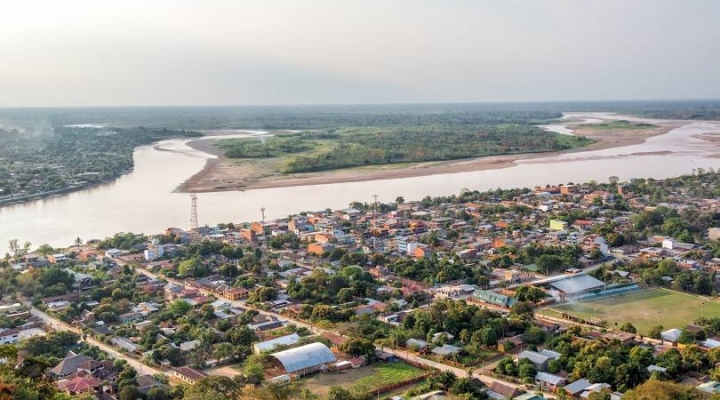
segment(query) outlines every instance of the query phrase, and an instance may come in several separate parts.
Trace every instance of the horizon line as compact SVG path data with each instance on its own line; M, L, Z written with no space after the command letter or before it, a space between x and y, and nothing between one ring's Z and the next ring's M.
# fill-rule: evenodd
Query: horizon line
M165 105L78 105L56 106L45 105L41 106L0 106L0 110L37 109L64 109L111 108L213 108L234 107L261 108L284 107L313 107L370 106L411 106L444 105L509 105L532 104L557 104L580 103L617 103L640 102L652 103L667 102L677 102L720 101L720 97L715 98L687 98L645 99L621 99L591 100L552 100L530 101L482 101L460 102L384 102L352 103L299 103L233 104L187 104Z

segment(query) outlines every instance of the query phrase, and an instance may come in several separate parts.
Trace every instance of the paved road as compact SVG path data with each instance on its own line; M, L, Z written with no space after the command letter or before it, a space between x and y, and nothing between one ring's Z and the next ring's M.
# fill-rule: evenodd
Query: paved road
M393 349L382 346L376 346L376 348L392 354L401 359L420 364L442 371L447 371L451 372L460 378L464 378L468 377L468 373L467 369L459 368L431 360L426 359L412 353L403 350ZM256 309L259 313L290 321L298 326L305 327L317 334L326 332L338 335L338 333L329 330L321 329L300 321L283 316L279 314L254 308L243 301L234 301L222 299L236 307ZM526 390L519 385L483 374L483 369L477 369L472 372L473 377L477 378L489 386L494 382L499 382L506 385ZM182 287L190 286L184 282L174 279L165 278L144 269L135 267L136 271L152 279L162 279ZM212 291L194 286L191 286L204 295L215 295ZM545 394L545 398L554 398L554 396Z
M129 365L136 369L139 375L146 374L163 374L168 375L164 371L148 366L118 351L112 347L89 336L82 340L98 347L112 357L116 359L122 359L127 361ZM58 319L53 317L31 305L30 303L26 302L24 303L31 308L31 314L41 319L48 326L59 331L68 331L76 333L83 336L83 332L79 329L71 326Z

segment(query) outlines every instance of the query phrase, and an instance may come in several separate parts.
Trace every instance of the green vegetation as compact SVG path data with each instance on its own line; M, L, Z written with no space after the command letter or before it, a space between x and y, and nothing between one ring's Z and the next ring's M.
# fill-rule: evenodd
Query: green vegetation
M664 289L655 289L631 294L600 299L595 301L581 302L553 307L554 310L567 313L586 320L594 318L607 321L610 326L620 325L630 321L637 329L639 334L648 335L653 326L662 325L667 329L683 327L701 317L703 305L704 304L705 315L718 315L720 311L720 304L703 298ZM549 315L558 316L550 311ZM542 313L548 312L543 309Z
M283 172L290 173L319 171L371 165L380 165L413 162L444 161L494 155L561 150L590 144L590 140L576 136L572 145L567 143L567 139L558 140L559 134L548 133L535 126L518 125L464 126L446 126L432 125L428 126L402 127L390 129L381 128L371 131L346 128L341 130L341 136L328 151L312 155L300 155L286 164Z
M248 159L257 158L286 157L281 160L280 173L296 173L322 171L364 166L452 160L503 154L511 154L560 150L583 146L592 143L589 139L545 132L534 125L511 124L493 125L472 125L456 122L448 125L438 125L387 127L347 127L315 133L284 134L268 139L226 139L218 141L218 147L224 150L227 157Z
M577 126L581 128L597 130L636 130L656 128L657 126L652 124L646 123L640 123L632 122L625 120L619 120L615 121L591 124L582 124Z
M35 133L18 129L0 128L0 204L21 201L79 189L112 180L133 169L133 151L137 146L146 145L163 139L186 136L200 136L200 133L190 131L149 128L82 128L54 125Z
M372 374L363 377L355 381L352 387L365 392L371 392L375 389L406 381L421 376L424 372L417 368L401 362L395 363L379 363L371 366Z
M276 157L284 155L305 152L315 149L317 147L316 143L304 140L297 137L278 136L270 138L259 138L259 140L238 138L217 140L216 146L224 150L227 157L232 158L263 158Z

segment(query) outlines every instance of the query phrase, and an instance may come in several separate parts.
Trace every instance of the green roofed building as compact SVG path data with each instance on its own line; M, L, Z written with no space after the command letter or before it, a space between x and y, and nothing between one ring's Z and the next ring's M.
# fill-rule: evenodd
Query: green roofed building
M486 290L478 290L473 291L472 298L478 301L502 307L512 307L516 301L514 298L497 293L492 291Z

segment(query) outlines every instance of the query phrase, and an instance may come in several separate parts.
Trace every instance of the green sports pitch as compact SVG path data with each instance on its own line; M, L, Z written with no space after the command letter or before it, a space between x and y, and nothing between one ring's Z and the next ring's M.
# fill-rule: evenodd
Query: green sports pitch
M692 295L665 289L653 289L622 295L554 306L540 310L540 314L556 317L561 317L563 312L588 321L606 320L609 327L620 326L626 322L632 323L638 330L639 334L646 335L653 326L662 325L664 329L681 328L699 318L703 315L707 318L720 317L720 303L705 297Z

